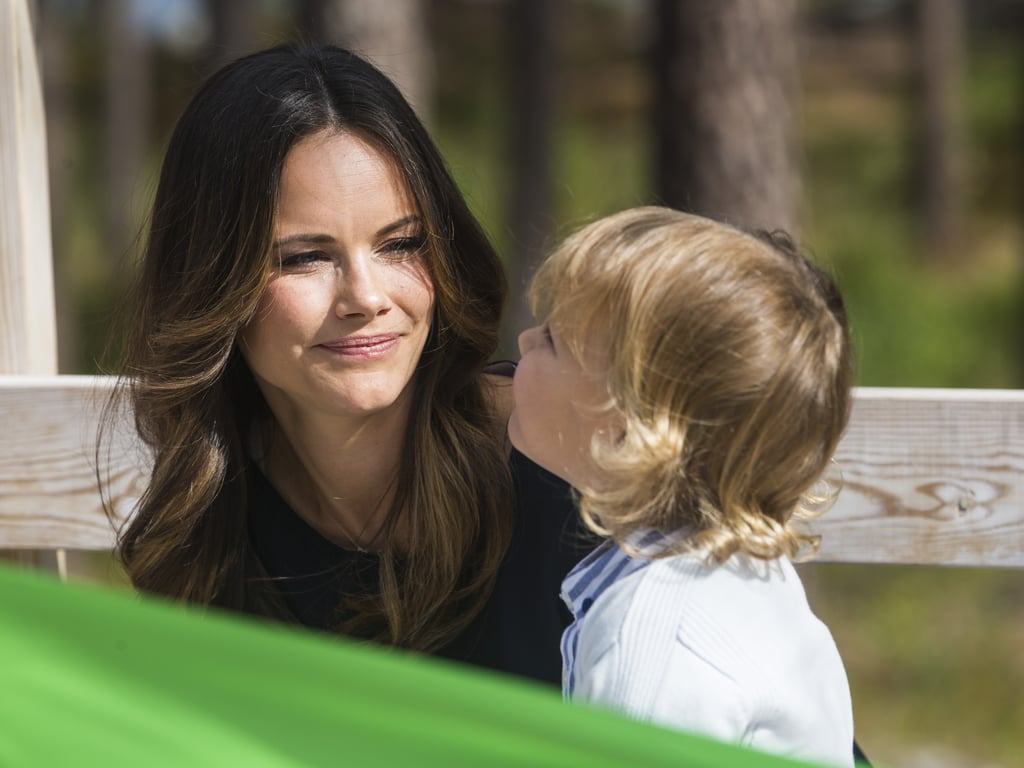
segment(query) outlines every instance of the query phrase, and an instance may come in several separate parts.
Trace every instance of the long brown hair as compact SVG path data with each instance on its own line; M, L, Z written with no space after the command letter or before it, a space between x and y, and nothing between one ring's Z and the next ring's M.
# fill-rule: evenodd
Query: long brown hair
M813 490L827 468L850 416L852 364L845 308L835 284L781 233L746 233L714 221L665 208L643 207L620 212L593 223L568 238L539 269L531 286L535 313L554 326L575 357L608 379L608 410L618 410L624 423L621 434L597 435L592 446L593 458L606 476L601 488L580 489L582 514L590 527L621 542L636 530L686 531L678 549L701 548L719 562L739 551L758 558L795 557L814 550L818 541L796 524L819 511Z
M501 428L483 388L482 367L495 350L506 285L500 261L466 205L437 150L409 105L388 78L360 57L340 48L287 45L252 54L222 68L202 86L177 123L164 159L133 303L126 315L120 386L110 404L110 413L125 401L133 410L137 431L154 455L152 478L132 517L119 533L119 553L136 588L192 602L290 618L251 548L247 534L247 440L252 427L268 410L237 348L236 337L254 313L270 274L273 227L282 168L289 149L305 136L324 129L350 132L375 145L400 171L427 229L427 261L436 296L431 332L419 365L394 504L385 530L393 533L399 514L405 514L413 547L399 559L388 537L381 558L379 594L353 597L359 617L346 629L399 645L429 650L451 638L478 612L488 595L512 533L512 492Z

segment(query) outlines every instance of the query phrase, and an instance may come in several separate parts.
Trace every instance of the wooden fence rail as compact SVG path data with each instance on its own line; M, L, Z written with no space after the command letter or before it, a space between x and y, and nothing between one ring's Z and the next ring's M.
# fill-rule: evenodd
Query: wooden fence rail
M820 561L1024 567L1024 391L861 388L856 391L853 419L836 458L843 485L835 505L815 525L824 538ZM97 487L95 446L98 418L112 383L110 378L79 376L0 376L0 417L4 426L0 444L0 548L108 549L114 544L113 529L104 512ZM102 469L117 518L124 520L144 486L147 473L146 457L127 422L119 425Z
M66 376L0 376L0 417L4 426L0 436L0 549L68 549L101 550L113 547L114 529L102 506L96 470L96 439L100 415L113 382L109 377ZM148 468L144 453L138 449L129 425L121 424L115 431L103 472L117 522L126 519L145 484Z
M823 536L822 561L1024 567L1024 391L861 388L857 390L851 424L839 447L836 461L844 481L835 507L821 518L819 528Z

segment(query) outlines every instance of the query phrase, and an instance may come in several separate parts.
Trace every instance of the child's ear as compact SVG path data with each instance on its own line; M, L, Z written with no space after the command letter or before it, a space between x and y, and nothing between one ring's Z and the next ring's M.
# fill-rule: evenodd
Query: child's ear
M615 406L609 414L608 434L611 439L611 445L620 446L625 443L628 425L628 420L625 413L619 408Z

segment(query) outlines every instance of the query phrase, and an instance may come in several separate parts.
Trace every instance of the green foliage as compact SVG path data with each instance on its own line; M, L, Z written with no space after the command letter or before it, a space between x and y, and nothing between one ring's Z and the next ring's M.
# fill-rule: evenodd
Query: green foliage
M838 565L802 565L816 613L830 626L841 650L851 683L858 733L869 756L906 755L912 745L925 745L958 755L965 765L992 764L1010 766L1019 762L1019 723L1024 721L1024 666L1019 652L1024 635L1024 617L1018 608L1024 603L1024 581L1018 572L981 569Z
M1015 166L1003 151L1003 163L967 163L968 188L985 190L985 194L969 195L964 238L947 253L930 253L918 229L911 191L910 113L905 93L896 88L854 93L845 102L831 92L825 105L810 101L806 149L810 206L808 243L821 260L832 265L846 298L858 352L859 385L885 386L956 387L996 388L1022 386L1020 324L1017 315L1024 291L1024 272L1021 268L1020 222L1012 216L1016 203L1009 186L985 176ZM1005 139L1021 113L1016 93L1024 93L1013 59L1003 56L981 57L977 94L970 88L966 160L975 160L991 149L996 136ZM1007 109L1006 104L1018 104L1016 112Z

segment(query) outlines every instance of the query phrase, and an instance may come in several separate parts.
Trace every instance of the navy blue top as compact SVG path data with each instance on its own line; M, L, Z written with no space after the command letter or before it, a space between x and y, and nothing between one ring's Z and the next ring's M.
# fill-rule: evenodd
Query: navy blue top
M490 599L468 627L436 655L557 685L561 683L560 637L573 618L559 597L562 579L596 542L584 534L568 485L514 449L510 460L514 484L516 521L510 547L501 565ZM377 555L346 549L324 538L296 514L255 466L249 467L250 535L255 552L298 622L311 628L330 631L340 623L337 611L344 594L365 594L377 591Z

